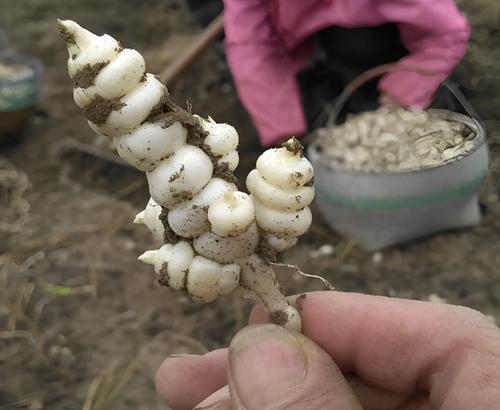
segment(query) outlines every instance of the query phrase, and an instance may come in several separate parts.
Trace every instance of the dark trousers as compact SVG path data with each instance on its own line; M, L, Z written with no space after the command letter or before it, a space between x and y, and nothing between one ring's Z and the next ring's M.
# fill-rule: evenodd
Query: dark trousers
M318 118L323 118L323 124L326 117L320 115L327 105L332 103L350 81L368 69L383 64L397 61L409 53L400 41L399 32L395 24L386 24L381 26L362 28L345 28L332 26L317 33L318 49L314 60L299 76L303 102L309 127L324 125L318 122ZM348 113L355 113L376 108L378 96L377 86L378 78L367 83L352 96L347 103L341 115L340 120Z

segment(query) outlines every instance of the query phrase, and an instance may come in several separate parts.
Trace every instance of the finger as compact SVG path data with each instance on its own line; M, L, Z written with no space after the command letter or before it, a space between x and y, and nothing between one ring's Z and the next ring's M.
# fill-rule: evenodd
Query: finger
M364 410L386 410L401 409L404 404L408 404L414 400L421 401L420 397L416 398L412 395L397 393L369 385L364 382L355 376L345 376L351 388L361 403ZM262 305L256 305L250 313L249 324L260 324L269 323L269 313ZM295 302L298 297L289 297L290 303Z
M261 305L257 305L253 307L249 316L249 324L255 325L258 324L265 324L270 322L270 317L269 313L265 308L265 307Z
M247 327L236 335L229 348L229 384L234 408L238 410L286 410L307 409L312 410L330 408L341 410L360 410L361 406L338 368L328 355L313 342L300 334L292 333L276 325L267 324Z
M351 388L356 396L360 401L364 410L399 410L403 409L408 410L427 409L431 408L429 403L428 396L419 394L411 395L396 393L378 388L367 384L356 376L347 376L346 378Z
M191 409L213 393L227 384L226 372L227 356L227 349L219 349L200 356L194 355L174 357L170 357L165 360L157 371L156 378L156 388L159 395L172 409L177 410Z
M381 94L378 100L381 105L383 105L391 107L399 107L402 105L390 96L386 94Z
M362 404L364 410L390 410L401 409L403 404L409 401L409 395L395 393L375 387L369 385L355 376L348 376L346 378L351 388Z
M463 348L468 346L487 345L489 350L498 350L498 340L500 333L480 314L470 309L432 303L337 292L316 292L298 300L298 305L303 321L303 332L329 353L334 360L344 372L354 373L372 386L402 393L410 393L420 390L429 391L433 382L437 382L436 376L443 373L446 367L454 366L457 372L458 361L462 360Z

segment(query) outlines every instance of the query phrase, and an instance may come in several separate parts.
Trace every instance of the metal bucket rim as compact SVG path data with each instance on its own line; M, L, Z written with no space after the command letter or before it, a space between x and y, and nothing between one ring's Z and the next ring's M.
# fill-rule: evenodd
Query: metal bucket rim
M20 53L7 50L8 51L0 51L0 61L5 60L11 60L19 64L23 64L33 69L33 78L37 79L41 76L44 70L44 66L40 59L28 54ZM9 81L5 81L0 79L0 82L11 82Z

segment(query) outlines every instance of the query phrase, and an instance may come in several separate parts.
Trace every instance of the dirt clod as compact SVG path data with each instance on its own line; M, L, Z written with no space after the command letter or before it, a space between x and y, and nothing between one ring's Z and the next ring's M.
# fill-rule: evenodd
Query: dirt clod
M293 137L283 143L282 144L282 148L283 147L295 155L299 156L303 156L303 147L297 138Z
M205 139L208 134L201 126L199 120L193 115L189 111L185 110L176 104L172 102L167 92L165 92L152 110L146 121L151 122L160 122L162 127L166 129L178 121L187 131L187 135L186 142L191 145L198 147L204 151L207 156L209 156L214 165L220 157L212 153L209 146L205 144Z
M194 196L194 194L190 191L177 191L179 192L175 192L172 196L175 201L179 203L179 202L183 202L191 200Z
M169 287L169 280L168 267L168 263L164 263L161 268L159 273L158 280L158 284L162 286Z
M82 110L86 118L90 121L97 125L101 125L105 123L107 119L111 112L120 110L123 107L127 105L122 102L117 98L113 99L106 99L98 95L97 95L88 106L87 106Z
M288 323L289 318L287 313L285 311L279 310L277 311L271 312L270 317L270 322L277 325L282 326Z
M146 119L146 122L155 122L162 118L166 114L175 111L175 105L171 101L168 93L165 89L164 92L160 98L157 104L152 108L150 113ZM143 79L146 80L146 74L144 74Z
M74 44L75 44L75 38L73 33L69 32L65 26L60 22L59 21L57 25L59 32L60 36L67 45Z
M223 179L227 181L236 185L239 183L238 179L234 174L229 168L229 163L227 162L221 162L223 163L218 163L214 166L213 173L213 177L215 177Z
M78 71L73 77L73 84L74 88L81 88L85 89L95 85L95 79L99 73L103 68L109 64L109 60L105 62L98 63L91 65L87 64Z
M171 101L168 92L165 91L157 104L153 108L146 121L151 122L160 122L163 128L167 128L178 121L187 131L187 136L186 140L188 144L198 147L203 150L206 155L211 159L214 168L213 175L220 178L224 179L229 182L237 184L238 180L230 169L228 162L217 163L222 156L213 154L210 148L204 141L208 134L201 126L199 119L190 113L191 106L188 103L188 110L186 110ZM182 193L182 197L188 199L192 199L192 193ZM169 182L174 182L175 178Z
M314 175L309 181L304 184L304 186L308 187L312 187L314 184Z
M177 243L180 239L180 236L175 233L170 226L168 222L168 209L162 206L162 210L159 216L159 219L163 225L164 229L164 243L167 244L173 244Z
M181 175L185 168L184 165L181 165L181 168L176 172L170 176L169 181L171 183L178 179Z

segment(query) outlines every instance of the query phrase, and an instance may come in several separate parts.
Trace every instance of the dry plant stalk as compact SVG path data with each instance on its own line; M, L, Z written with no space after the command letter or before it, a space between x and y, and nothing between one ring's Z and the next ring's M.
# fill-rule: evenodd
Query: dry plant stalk
M123 48L120 43L108 35L96 36L72 21L59 21L59 30L69 50L68 70L74 85L74 99L87 118L90 127L99 134L112 138L120 156L138 169L146 172L151 197L144 211L138 214L134 222L146 224L156 238L163 240L165 244L158 249L145 252L138 259L153 266L162 285L187 292L195 301L208 302L239 288L267 307L273 321L288 328L301 331L300 317L295 307L291 306L281 292L271 263L279 253L295 245L297 239L309 229L312 217L308 207L314 196L312 164L303 156L301 144L295 139L288 140L282 147L265 151L257 161L256 168L248 175L246 183L250 194L238 191L233 171L238 165L238 134L232 126L194 115L173 103L165 86L153 75L146 72L144 58L135 50Z

